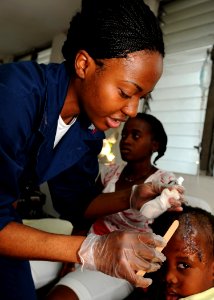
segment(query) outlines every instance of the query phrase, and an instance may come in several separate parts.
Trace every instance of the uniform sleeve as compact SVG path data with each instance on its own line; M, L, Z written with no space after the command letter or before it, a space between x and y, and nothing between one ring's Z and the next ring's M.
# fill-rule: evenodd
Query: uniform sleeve
M32 109L29 105L29 101L25 97L14 90L10 90L8 87L1 83L1 75L0 77L0 143L0 218L0 229L15 218L15 214L13 214L12 203L16 200L20 193L19 188L20 178L23 171L27 155L26 150L32 129L32 125L33 121L32 116Z

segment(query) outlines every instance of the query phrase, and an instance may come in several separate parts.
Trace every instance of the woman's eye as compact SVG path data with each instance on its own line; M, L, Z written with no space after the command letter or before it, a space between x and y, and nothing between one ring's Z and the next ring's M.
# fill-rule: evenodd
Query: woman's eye
M177 269L188 269L190 266L186 263L182 263L184 262L180 263L179 263L177 267L179 268Z
M123 98L128 99L132 97L126 94L126 93L121 90L120 89L120 94L122 97Z

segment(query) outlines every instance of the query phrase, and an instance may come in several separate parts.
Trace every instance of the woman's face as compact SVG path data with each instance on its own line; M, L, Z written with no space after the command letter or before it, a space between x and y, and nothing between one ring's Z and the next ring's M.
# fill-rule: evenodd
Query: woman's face
M81 62L84 70L78 73L77 85L77 99L79 107L85 111L91 121L97 129L104 131L110 128L116 128L129 117L134 117L137 113L138 106L140 98L144 97L151 92L162 74L163 62L162 56L157 52L152 52L140 51L129 54L127 58L116 58L101 60L105 65L99 68L91 57L86 55L87 62Z
M204 291L212 287L214 283L214 264L213 259L207 249L207 239L205 239L202 230L200 230L200 233L196 231L189 232L188 234L182 235L175 234L170 241L164 251L167 258L166 263L166 300L175 300L199 293Z

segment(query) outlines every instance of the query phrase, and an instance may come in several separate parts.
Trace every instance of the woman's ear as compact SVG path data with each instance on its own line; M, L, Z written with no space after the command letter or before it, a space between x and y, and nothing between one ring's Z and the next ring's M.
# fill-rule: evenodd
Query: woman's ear
M88 53L84 50L79 50L76 56L75 63L75 68L77 76L81 78L82 79L84 79L87 73L90 69L92 66L93 68L95 64L94 61Z

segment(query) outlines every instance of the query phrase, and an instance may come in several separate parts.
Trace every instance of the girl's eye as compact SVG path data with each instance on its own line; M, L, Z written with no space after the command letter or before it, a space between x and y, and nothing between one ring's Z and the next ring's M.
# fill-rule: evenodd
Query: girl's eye
M140 135L138 134L133 134L133 137L135 140L140 138Z
M182 262L178 264L177 268L180 269L187 269L191 267L186 263L185 263Z
M127 99L131 98L132 97L126 94L126 93L121 90L120 89L120 94L122 98Z

